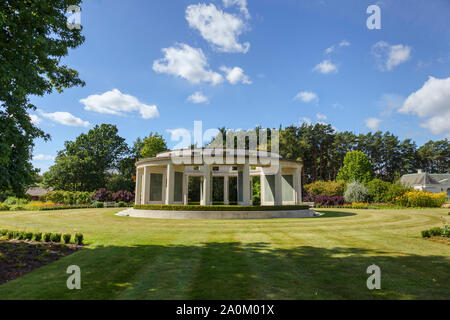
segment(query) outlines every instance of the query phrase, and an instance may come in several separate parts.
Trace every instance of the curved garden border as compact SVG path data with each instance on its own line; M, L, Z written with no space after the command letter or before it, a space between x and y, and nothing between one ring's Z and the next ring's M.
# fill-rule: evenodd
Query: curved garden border
M267 207L223 206L181 206L139 205L138 208L130 208L117 213L116 215L140 218L169 219L215 219L219 220L224 219L264 219L287 218L306 218L321 215L311 210L306 206L271 206ZM188 210L183 210L179 207L184 207ZM264 207L266 210L259 210ZM176 209L172 207L177 207Z

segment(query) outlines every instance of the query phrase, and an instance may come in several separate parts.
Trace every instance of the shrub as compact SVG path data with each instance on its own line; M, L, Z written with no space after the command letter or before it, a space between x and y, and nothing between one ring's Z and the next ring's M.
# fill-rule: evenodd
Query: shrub
M20 205L13 205L10 207L10 211L21 211L26 210L26 206Z
M59 233L53 233L51 237L51 241L54 242L58 243L61 242L61 234Z
M40 232L36 232L38 233L34 233L34 240L38 242L40 242L42 239L42 233Z
M6 211L10 210L10 208L7 204L1 203L0 204L0 211Z
M76 192L75 195L75 203L78 204L90 204L92 199L93 193L89 192Z
M437 227L429 229L429 232L431 236L441 236L442 232L441 228Z
M425 230L421 232L423 238L427 238L431 237L429 230Z
M19 240L24 240L25 238L25 232L21 231L19 233L18 231L17 238Z
M395 184L390 184L388 189L386 193L386 202L390 202L394 203L396 198L399 197L403 196L406 192L411 191L412 191L412 188L409 188L397 183L393 183Z
M83 234L79 233L76 233L74 239L75 243L79 245L81 245L83 242Z
M390 201L388 200L388 196L387 194L390 187L391 183L383 181L379 179L374 179L367 183L367 189L369 193L369 197L371 201L378 203L384 203Z
M325 196L343 196L346 185L346 181L317 181L310 184L304 186L305 190L310 194L314 196L318 195Z
M26 232L25 235L25 239L29 241L31 241L33 237L33 233L31 232Z
M104 203L103 202L95 201L94 201L91 206L95 208L102 208L104 207Z
M44 242L50 242L52 237L52 233L45 233L43 238L44 240Z
M351 203L356 202L363 203L367 202L369 194L367 189L362 183L355 181L348 185L346 190L344 194L344 198L346 202Z
M63 237L64 243L66 244L70 243L71 238L71 234L64 234Z
M124 202L129 203L133 201L134 200L134 196L131 192L124 190L120 190L112 194L112 200L116 202Z
M9 196L3 203L9 206L14 205L26 205L28 203L27 199L18 198L13 196Z
M125 207L126 205L126 203L122 201L121 201L119 202L118 203L118 207Z
M407 207L439 207L446 202L447 196L446 192L436 193L432 193L424 191L409 191L395 199L395 202L400 205Z
M0 236L4 236L8 234L9 231L7 229L3 229L1 230L0 231Z
M13 231L9 231L7 234L7 238L10 240L16 238L16 232Z
M321 195L316 195L316 196L308 194L305 198L306 203L307 202L314 202L317 207L318 203L319 205L326 206L334 206L343 205L344 203L344 197L342 196L337 195L333 196Z
M100 188L99 190L95 192L91 200L103 202L112 200L112 193L104 188Z

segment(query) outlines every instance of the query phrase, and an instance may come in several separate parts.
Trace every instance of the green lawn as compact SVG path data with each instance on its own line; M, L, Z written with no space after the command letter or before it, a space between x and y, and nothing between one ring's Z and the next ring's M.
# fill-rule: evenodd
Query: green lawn
M78 209L71 210L32 212L0 212L0 228L49 232L83 232L89 244L86 248L17 279L0 286L0 299L387 299L447 299L450 295L450 246L422 239L419 231L440 225L439 216L447 215L448 209L386 210L319 209L326 215L316 218L260 220L157 220L114 216L117 209ZM382 269L382 290L369 291L366 286L366 267L375 263ZM68 290L66 286L66 268L73 264L80 266L82 274L82 290Z

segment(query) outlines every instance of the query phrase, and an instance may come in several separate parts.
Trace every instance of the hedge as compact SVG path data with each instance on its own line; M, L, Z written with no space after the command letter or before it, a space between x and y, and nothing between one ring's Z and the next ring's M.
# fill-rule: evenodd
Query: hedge
M227 205L212 205L208 206L194 205L169 205L149 204L145 205L139 204L141 205L133 205L134 209L143 210L156 210L179 211L267 211L290 210L306 210L310 208L308 205L290 205L268 206L249 206Z

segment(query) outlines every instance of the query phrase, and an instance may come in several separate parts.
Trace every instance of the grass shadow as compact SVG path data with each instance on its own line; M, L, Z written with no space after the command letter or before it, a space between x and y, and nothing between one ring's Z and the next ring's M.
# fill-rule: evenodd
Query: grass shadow
M0 299L448 299L450 284L450 260L444 256L403 255L365 249L340 247L328 248L305 246L290 248L274 248L268 243L208 242L191 245L167 245L101 246L84 249L13 281L0 286ZM68 290L66 286L66 267L74 264L80 266L82 274L82 290ZM366 286L367 275L366 268L374 263L381 268L382 290L368 290Z

